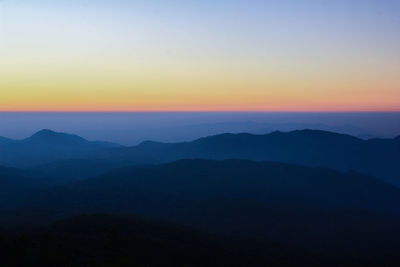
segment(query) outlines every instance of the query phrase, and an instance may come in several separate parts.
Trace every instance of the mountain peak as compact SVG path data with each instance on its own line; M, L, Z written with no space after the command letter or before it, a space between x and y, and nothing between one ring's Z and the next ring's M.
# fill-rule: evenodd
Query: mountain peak
M49 129L43 129L39 131L34 134L33 136L46 136L57 135L58 133Z
M50 142L77 143L83 143L88 141L85 139L76 135L69 134L65 133L56 132L49 129L42 129L34 134L30 137L24 140L29 141Z

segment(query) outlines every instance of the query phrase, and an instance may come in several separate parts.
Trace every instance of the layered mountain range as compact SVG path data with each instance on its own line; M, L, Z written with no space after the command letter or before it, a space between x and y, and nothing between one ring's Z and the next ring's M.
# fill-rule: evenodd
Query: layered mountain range
M347 135L311 130L272 133L264 135L242 134L223 134L181 143L163 143L147 141L137 146L128 147L106 142L92 142L75 135L43 130L24 140L0 139L0 187L0 249L8 252L5 258L13 267L11 255L22 250L14 244L24 244L25 259L41 262L48 260L46 250L63 257L55 259L56 263L85 265L95 258L115 266L120 264L163 265L162 256L166 265L187 264L191 266L211 265L220 266L226 265L253 266L268 265L281 266L376 266L396 266L400 261L398 248L400 215L399 163L400 157L400 138L363 140ZM10 230L17 233L22 229L33 241L25 244ZM145 256L155 252L156 258L132 257L128 252L133 248ZM112 243L114 256L108 254L110 249L98 246L99 242ZM55 236L50 240L39 237L38 233ZM204 255L200 260L196 255L201 250Z
M67 169L76 169L76 176L86 176L91 173L84 168L86 164L92 165L96 164L106 169L136 164L152 164L165 163L183 159L196 158L221 160L226 159L241 159L261 161L274 161L314 167L324 167L344 171L355 171L374 176L396 185L400 185L400 136L392 139L374 139L364 140L347 135L315 130L303 130L288 132L275 132L263 135L244 134L224 134L206 137L189 142L175 143L163 143L146 141L137 146L128 147L106 142L91 142L75 135L54 132L49 130L43 130L26 139L22 140L0 139L0 164L6 166L44 169L39 165L46 165L45 169L51 169L51 164L56 164L58 170L62 170L65 164ZM84 174L78 173L81 168ZM89 169L97 169L90 166ZM74 168L74 164L79 166Z

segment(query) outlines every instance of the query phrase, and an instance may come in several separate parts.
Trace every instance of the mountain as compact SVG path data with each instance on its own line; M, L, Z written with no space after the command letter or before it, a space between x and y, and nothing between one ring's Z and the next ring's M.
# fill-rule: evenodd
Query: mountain
M52 170L55 176L65 176L72 170L73 175L79 178L100 174L99 170L107 170L128 165L139 164L154 164L165 163L183 159L194 159L198 158L219 160L228 159L243 159L261 161L274 161L302 165L312 167L324 167L342 171L355 171L380 178L387 182L400 186L400 138L388 139L376 139L363 140L349 135L313 130L301 130L289 132L274 132L269 134L257 135L244 133L240 134L222 134L198 139L190 142L174 143L164 143L149 141L144 142L137 146L125 147L105 142L90 142L78 136L43 130L26 139L6 144L0 144L0 164L15 167L36 167L43 170L44 165L53 164ZM61 171L57 174L57 167Z
M327 131L347 134L365 139L375 137L379 137L380 135L357 127L353 125L347 124L339 126L331 126L323 124L315 123L264 123L246 120L242 121L228 121L223 122L207 123L180 125L180 126L172 124L168 126L164 125L149 127L139 127L132 129L133 126L126 126L125 129L116 129L113 133L114 136L126 136L126 131L128 130L131 134L126 138L126 142L133 144L138 144L144 140L151 140L163 142L178 142L191 141L206 136L228 133L240 133L263 134L279 131L285 132L303 129L310 129ZM131 129L126 129L130 127Z
M82 144L86 144L88 141L83 138L76 135L69 134L63 133L59 133L46 129L44 129L34 134L30 137L23 140L24 143L34 143L50 145L49 144L61 145L66 144L73 145L77 144L81 145Z
M26 170L39 176L49 177L53 178L54 182L62 183L71 181L78 180L101 175L102 174L118 168L124 167L124 162L114 162L109 160L81 159L64 159L48 163L39 165L32 167L26 169Z
M288 132L296 130L308 129L328 131L333 132L346 134L359 137L360 136L377 136L376 134L372 134L353 125L347 124L339 126L331 126L323 124L297 123L259 123L251 121L239 121L237 122L225 122L202 124L196 124L184 126L175 129L175 131L168 135L176 138L178 136L195 136L198 138L205 136L222 134L223 133L242 133L244 132L254 134L264 134L276 131ZM191 139L181 137L181 140L189 140ZM164 129L168 131L170 129Z
M144 219L136 216L113 216L102 214L76 216L55 222L46 227L29 231L25 230L23 236L19 233L10 236L0 244L2 255L1 262L3 266L27 266L33 263L38 266L247 266L307 266L311 263L315 266L334 266L335 261L325 257L299 249L288 248L276 242L266 240L248 239L235 239L223 236L210 235L199 231L173 224L160 221ZM342 261L342 266L346 263Z
M240 134L224 134L202 138L191 142L175 143L144 142L135 147L113 149L109 157L115 159L147 163L160 163L189 158L217 159L218 160L235 158L262 161L275 161L315 167L325 167L343 171L352 170L379 177L393 184L400 185L400 145L399 138L391 139L376 139L364 140L347 135L315 130L302 130L289 132L274 132L266 135Z
M117 214L134 214L148 218L165 220L210 233L227 236L231 238L247 238L261 240L274 240L288 247L301 248L312 252L347 257L367 257L368 255L394 257L398 254L395 248L400 236L398 228L400 221L400 189L375 178L352 172L344 173L322 168L312 168L281 163L240 160L215 161L211 160L182 160L176 162L160 165L136 166L119 169L103 175L54 187L42 188L19 205L0 211L0 225L4 227L12 227L41 225L72 216L97 213Z
M367 176L352 172L344 173L322 168L311 168L281 163L234 160L217 161L209 160L182 160L162 165L129 167L114 171L109 174L69 184L55 188L49 195L45 194L31 203L49 203L61 209L65 205L71 205L69 199L73 196L73 202L80 206L91 205L96 208L109 207L114 206L118 209L132 203L113 203L115 200L113 196L118 195L117 200L124 201L133 197L148 197L153 194L172 195L187 198L215 198L244 199L263 203L295 206L301 208L313 207L318 208L359 208L382 212L400 213L400 208L397 204L400 200L400 189L373 177ZM145 210L143 206L139 208Z
M48 129L44 129L34 134L30 137L23 140L24 143L32 143L48 145L50 144L57 145L96 145L104 147L119 147L120 145L114 143L102 141L89 141L79 136L71 134L55 132Z
M60 133L45 129L40 131L25 139L21 140L15 140L11 142L0 142L0 164L8 166L19 167L28 167L64 159L88 157L88 156L93 155L106 148L119 147L119 145L106 142L92 142L78 136L64 133Z
M0 145L5 144L7 144L15 142L15 140L3 137L0 136Z
M44 129L39 131L31 136L25 139L21 140L20 144L21 143L26 144L33 144L54 145L58 146L67 145L96 145L106 147L118 147L121 145L113 143L102 141L89 141L79 136L71 134L56 132L48 129Z
M398 258L397 243L400 237L398 226L400 222L400 189L375 178L352 172L340 172L323 168L314 168L275 162L259 162L244 160L220 160L180 160L180 161L159 165L148 165L127 167L96 177L50 187L40 188L23 200L9 207L3 206L0 212L0 227L32 227L36 225L46 225L52 222L83 214L103 213L112 215L133 214L143 217L172 222L212 234L223 235L233 239L274 240L288 247L301 249L335 258L352 257L365 260L370 256L386 259ZM86 233L97 225L93 221L82 231ZM18 181L16 185L25 186L25 181ZM67 236L69 231L61 230Z
M0 167L0 209L13 207L19 203L24 203L31 194L36 191L44 187L45 181L40 179L35 179L28 174L27 172L12 168Z
M127 245L116 258L144 265L148 262L159 266L158 258L181 265L198 261L210 266L209 260L215 260L216 265L244 262L243 267L253 257L255 265L294 265L298 262L316 260L320 266L326 266L334 259L332 266L344 266L343 260L351 266L397 266L400 261L397 243L400 238L400 189L383 180L398 184L399 170L400 136L392 139L374 139L364 140L347 135L321 131L307 130L260 135L246 134L224 134L202 138L191 142L175 143L144 142L134 147L124 147L104 142L91 142L79 136L43 130L24 140L4 140L0 145L0 162L29 168L19 169L0 167L0 250L14 258L20 252L23 258L38 262L43 255L52 255L63 262L79 265L91 265L96 258L109 264L109 255L103 258L104 249L96 246L107 240L108 233L112 232L115 240L115 229L125 238L121 244ZM37 226L31 233L33 242L27 242L24 236L8 241L9 229L28 229ZM183 232L171 225L163 226L139 220L131 214L147 220L161 220L184 228ZM157 258L126 257L126 251L136 252L141 255L153 255ZM211 242L208 235L221 237L224 241ZM1 237L1 228L7 228L4 232L5 238ZM202 262L195 257L200 251ZM108 215L81 215L99 213ZM38 237L38 230L43 236Z

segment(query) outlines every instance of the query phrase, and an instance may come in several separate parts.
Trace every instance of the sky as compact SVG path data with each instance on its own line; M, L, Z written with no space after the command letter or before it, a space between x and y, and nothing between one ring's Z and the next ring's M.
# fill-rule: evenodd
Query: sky
M82 0L1 0L0 5L0 111L400 111L400 1L394 0L203 0L129 0L98 1Z

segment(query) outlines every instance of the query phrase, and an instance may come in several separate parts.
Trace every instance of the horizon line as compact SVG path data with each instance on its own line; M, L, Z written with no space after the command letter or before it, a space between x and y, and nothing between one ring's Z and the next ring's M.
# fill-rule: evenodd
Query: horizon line
M399 113L400 109L398 110L0 110L0 113Z

